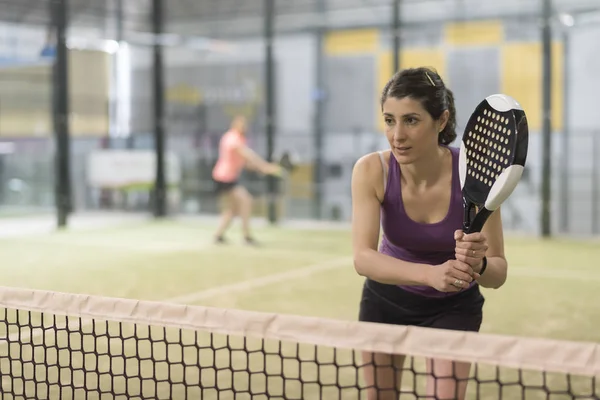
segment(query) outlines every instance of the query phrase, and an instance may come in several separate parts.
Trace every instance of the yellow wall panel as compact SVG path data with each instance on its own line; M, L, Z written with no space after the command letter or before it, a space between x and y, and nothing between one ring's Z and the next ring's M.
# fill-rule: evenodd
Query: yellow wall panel
M436 48L409 48L401 51L400 58L400 66L402 69L418 67L429 67L435 69L442 78L445 79L446 69L446 59L444 50ZM384 123L381 114L381 108L379 102L381 96L381 92L388 81L393 75L392 56L392 51L383 51L379 53L377 63L378 63L377 86L376 109L375 115L377 129L384 130Z
M503 40L503 25L501 21L495 20L490 20L486 21L480 21L453 23L446 23L444 31L446 44L457 45L461 46L468 45L499 45Z
M109 124L109 116L108 112L110 89L110 55L101 51L71 50L69 54L69 80L70 132L72 136L104 136L108 134Z
M502 46L501 87L501 92L509 95L515 98L523 107L528 117L528 122L531 129L539 129L541 125L541 50L539 43L510 43Z
M288 195L293 198L298 199L311 199L313 196L313 180L314 168L313 164L299 164L292 174L290 174L288 184Z
M430 67L436 70L441 77L444 78L446 71L446 60L445 53L443 50L436 48L411 48L401 52L401 68L426 67Z
M537 42L529 43L511 43L502 45L502 64L501 91L513 97L521 103L527 115L530 130L541 130L542 126L542 44ZM552 129L562 129L563 120L562 116L563 110L563 53L562 43L554 42L552 46Z
M377 103L377 113L376 115L379 127L380 119L380 111L379 100L381 96L381 93L385 85L393 75L392 54L390 51L383 51L378 55L377 62L377 74L376 78L377 86L377 95L376 99Z
M23 112L10 112L0 118L0 137L8 137L12 138L25 137L51 137L53 134L53 123L52 116L49 110L32 110ZM74 113L70 113L70 133L72 137L87 136L97 136L102 135L108 131L108 121L105 115L81 115Z
M51 135L52 131L52 124L50 110L32 110L21 112L12 110L5 113L0 116L0 136L9 138L32 137L47 137Z
M343 55L371 53L375 53L379 47L380 39L379 31L375 29L358 29L354 30L341 30L328 32L325 37L324 46L324 52L328 55Z
M73 137L86 136L105 136L109 129L109 121L106 115L102 114L93 115L95 114L80 115L71 113L70 118L70 132Z
M0 74L3 81L11 83L0 85L0 101L3 105L0 121L0 134L4 137L51 137L53 133L53 124L50 100L52 73L50 64L43 66L24 66L14 69L1 69ZM69 68L69 90L70 130L71 136L106 136L109 128L108 102L109 98L109 54L97 51L70 50L68 54ZM37 77L28 85L21 84L20 80L30 79L31 75ZM19 76L18 80L11 79L11 75Z
M167 101L172 103L186 105L194 106L200 103L202 99L202 95L198 89L186 84L179 84L167 88L165 92L165 96Z

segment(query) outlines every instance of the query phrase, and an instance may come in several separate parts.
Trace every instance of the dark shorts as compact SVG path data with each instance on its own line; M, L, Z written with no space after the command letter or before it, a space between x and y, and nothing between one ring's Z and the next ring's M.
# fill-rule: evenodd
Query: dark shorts
M228 192L240 183L238 181L226 182L215 180L213 180L215 187L215 192L218 194L224 194Z
M427 297L409 292L394 285L383 284L367 279L364 285L360 305L359 320L369 322L426 327L454 330L469 331L479 331L482 321L482 310L485 300L477 285L451 296L440 298Z

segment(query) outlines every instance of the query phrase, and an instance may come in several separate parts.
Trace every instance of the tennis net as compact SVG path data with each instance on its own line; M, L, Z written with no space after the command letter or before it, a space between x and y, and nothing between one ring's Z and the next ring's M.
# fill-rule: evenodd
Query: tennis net
M11 288L0 288L0 390L3 399L343 399L366 399L368 390L362 370L367 367L360 354L364 351L406 355L401 386L391 398L412 399L426 398L427 357L473 363L467 380L467 399L600 399L600 348L598 344L514 337L396 326L155 302Z

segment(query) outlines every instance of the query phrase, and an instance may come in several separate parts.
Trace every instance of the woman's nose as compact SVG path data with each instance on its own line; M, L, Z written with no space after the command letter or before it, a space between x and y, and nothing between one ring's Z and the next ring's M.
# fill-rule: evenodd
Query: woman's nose
M395 141L400 141L398 142L404 141L405 137L406 139L405 133L400 124L399 124L395 126L393 132L393 137Z

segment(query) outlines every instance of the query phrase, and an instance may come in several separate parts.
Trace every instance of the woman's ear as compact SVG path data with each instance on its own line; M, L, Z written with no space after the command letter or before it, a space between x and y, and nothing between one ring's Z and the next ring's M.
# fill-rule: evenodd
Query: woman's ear
M439 126L438 133L443 131L445 128L449 120L450 114L448 110L444 110L438 121L439 121Z

